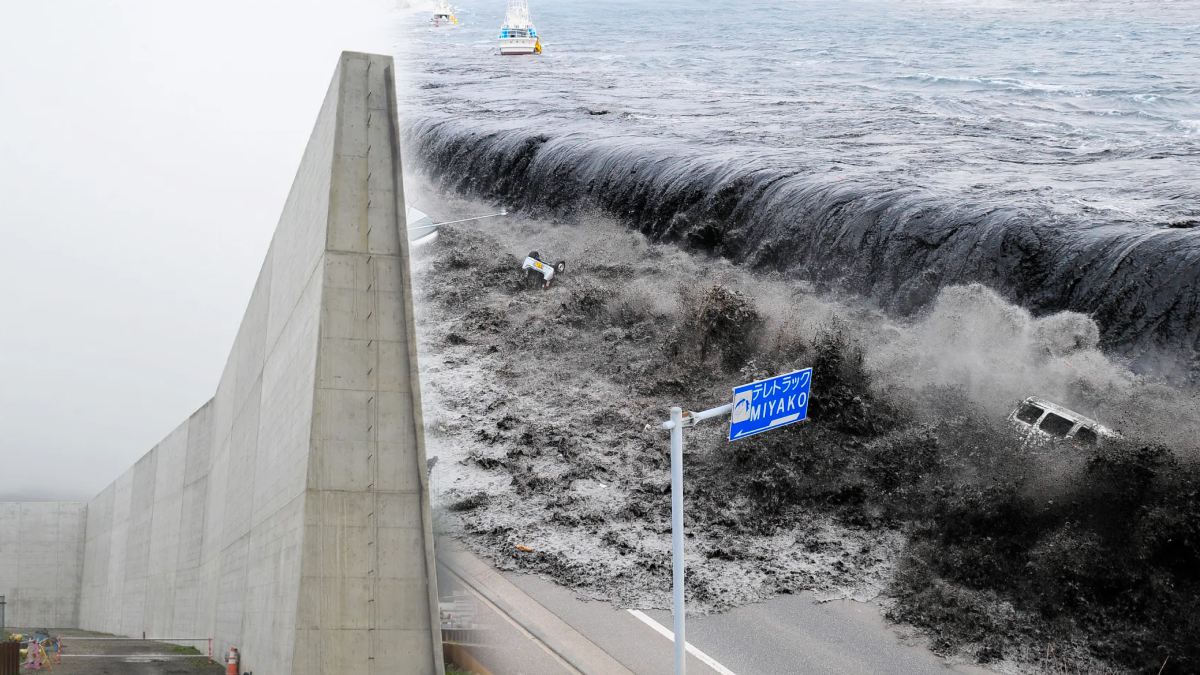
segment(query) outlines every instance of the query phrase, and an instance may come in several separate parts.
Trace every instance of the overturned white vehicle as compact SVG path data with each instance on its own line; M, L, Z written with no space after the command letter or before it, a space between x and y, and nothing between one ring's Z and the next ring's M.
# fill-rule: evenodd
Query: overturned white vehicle
M1120 438L1120 434L1095 420L1040 397L1028 397L1009 416L1009 420L1023 435L1027 441L1040 441L1068 439L1080 445L1095 445L1099 442Z
M522 266L524 277L527 282L537 274L541 275L543 289L549 289L556 278L564 273L566 268L566 262L561 260L552 265L542 260L540 252L531 251L524 260Z

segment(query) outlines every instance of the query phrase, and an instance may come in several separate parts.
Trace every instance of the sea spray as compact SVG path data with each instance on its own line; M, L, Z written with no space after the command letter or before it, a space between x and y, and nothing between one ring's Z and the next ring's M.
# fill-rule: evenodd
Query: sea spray
M1047 625L1040 612L1078 626L1058 648L1079 668L1097 656L1133 665L1153 657L1157 648L1129 632L1132 624L1180 614L1182 595L1145 594L1120 623L1105 619L1116 597L1105 592L1103 571L1083 564L1087 555L1119 561L1126 587L1169 581L1191 589L1186 563L1196 551L1170 548L1186 534L1196 473L1194 396L1139 375L1097 349L1097 329L1091 318L1069 313L1037 317L978 284L946 288L918 315L898 321L848 296L824 293L775 275L756 275L721 258L690 255L671 245L658 245L610 220L583 213L573 225L516 218L500 226L448 227L439 243L417 255L417 293L421 322L423 378L430 408L429 453L441 457L432 475L446 526L500 566L548 575L584 594L642 607L663 606L669 596L669 549L661 528L669 513L664 438L639 431L672 402L695 408L727 399L730 385L810 365L815 371L809 423L729 445L722 425L699 426L689 432L689 517L695 521L691 586L696 610L718 609L804 589L863 598L892 588L895 617L929 628L942 651L965 650L980 659L1036 660ZM1004 418L1021 399L1035 393L1054 397L1120 429L1128 439L1087 450L1068 444L1028 450ZM710 295L738 313L756 316L759 328L747 339L722 332L701 359L698 317ZM570 273L548 292L519 283L519 258L532 247L573 261ZM1051 593L1059 563L1066 564L1091 610ZM1080 521L1120 487L1122 475L1137 477L1142 491L1120 492L1121 507L1103 518ZM1108 527L1138 534L1144 546L1114 551L1100 534ZM1177 658L1193 659L1178 626L1158 633L1179 646ZM994 639L977 646L982 625ZM969 570L950 561L973 559Z
M1136 370L1188 383L1200 374L1200 230L1172 228L1098 227L1045 210L987 201L956 202L918 188L874 183L861 177L839 180L838 173L803 166L791 171L771 170L734 158L710 156L663 142L587 138L578 134L551 135L436 118L420 118L409 123L407 143L439 187L516 205L527 212L573 218L594 209L616 218L655 241L672 241L686 248L717 254L761 272L773 271L869 295L891 312L903 315L922 310L948 285L981 282L1038 315L1068 310L1091 316L1099 328L1100 347L1125 355Z

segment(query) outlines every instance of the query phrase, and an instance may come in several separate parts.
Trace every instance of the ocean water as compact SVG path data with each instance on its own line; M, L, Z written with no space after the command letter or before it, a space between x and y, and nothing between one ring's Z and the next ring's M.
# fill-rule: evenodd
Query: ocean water
M531 0L531 10L546 51L541 57L500 57L496 42L504 0L459 0L457 28L433 28L423 6L397 11L397 51L405 75L399 93L409 161L422 167L448 188L537 210L599 209L646 233L752 265L861 292L896 313L919 311L946 285L979 280L1039 314L1070 308L1097 318L1105 345L1141 367L1197 369L1200 346L1200 1L1007 1L985 2L879 0L838 2Z

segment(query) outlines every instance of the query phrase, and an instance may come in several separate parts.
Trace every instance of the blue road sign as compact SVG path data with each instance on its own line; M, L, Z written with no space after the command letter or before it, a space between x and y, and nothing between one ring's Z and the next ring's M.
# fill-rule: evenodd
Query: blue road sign
M812 375L812 369L808 368L783 375L734 387L728 439L731 441L805 420L807 415Z

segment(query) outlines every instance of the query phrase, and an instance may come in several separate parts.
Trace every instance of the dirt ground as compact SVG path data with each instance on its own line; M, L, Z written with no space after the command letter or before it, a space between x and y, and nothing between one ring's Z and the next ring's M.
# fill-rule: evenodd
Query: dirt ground
M130 641L87 640L88 637L114 637L107 634L71 629L32 629L8 628L9 632L27 634L37 630L63 638L64 649L61 662L44 671L60 675L219 675L224 672L224 666L214 663L186 648L159 642L138 640ZM197 645L201 653L208 648L204 643ZM22 669L22 673L34 671Z

